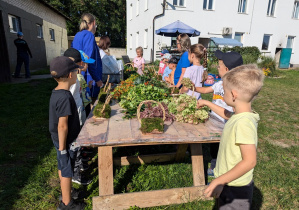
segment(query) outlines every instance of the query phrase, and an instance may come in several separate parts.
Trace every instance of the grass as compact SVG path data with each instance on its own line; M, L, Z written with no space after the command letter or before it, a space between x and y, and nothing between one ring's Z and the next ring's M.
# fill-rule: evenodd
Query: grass
M51 78L42 80L34 80L24 84L0 84L2 99L0 103L0 139L2 147L0 151L0 209L55 209L58 204L58 197L60 193L57 170L56 154L48 130L48 106L51 90L57 85ZM299 209L298 168L299 111L298 107L299 101L299 93L298 89L299 71L285 71L280 71L281 78L267 78L260 94L253 104L253 108L260 114L258 154L258 163L254 172L254 179L255 185L253 205L253 209ZM192 186L192 171L190 157L186 156L185 160L179 163L173 162L160 164L134 165L119 167L114 167L114 187L115 193L132 192L188 186ZM115 156L148 154L159 152L173 152L176 148L170 145L152 146L121 148L117 148L113 150ZM92 209L92 197L98 195L97 165L97 156L90 162L91 166L88 173L94 181L86 187L75 185L75 187L87 191L86 197L87 209ZM185 204L150 208L145 209L213 209L215 201L197 201ZM204 145L203 149L204 153L205 171L210 160L208 145ZM211 95L204 96L210 100ZM140 209L136 207L131 209Z
M50 74L49 66L41 69L35 70L37 71L33 71L32 70L31 75L41 75Z

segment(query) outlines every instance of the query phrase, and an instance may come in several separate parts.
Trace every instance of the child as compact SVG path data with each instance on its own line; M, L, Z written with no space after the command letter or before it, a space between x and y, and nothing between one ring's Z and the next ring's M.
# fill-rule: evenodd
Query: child
M160 64L159 65L159 69L158 73L159 75L163 75L164 71L167 66L167 61L172 57L169 53L165 53L161 58Z
M207 197L219 197L218 202L219 209L250 209L253 193L253 171L256 164L257 153L256 153L258 137L257 136L257 127L259 119L259 115L251 110L251 106L253 99L257 96L263 85L264 76L263 72L254 65L243 65L232 70L223 76L224 99L226 104L234 108L235 113L230 112L219 106L211 102L203 100L198 100L198 107L209 106L212 110L225 119L229 119L226 124L222 133L215 171L215 175L216 179L212 181L204 192Z
M58 83L57 87L52 92L49 105L49 129L54 146L57 152L58 168L58 172L60 180L60 184L62 193L62 200L59 205L58 209L84 209L84 203L76 203L71 197L71 181L73 174L73 170L76 153L75 141L80 131L80 126L76 103L72 95L69 90L71 85L76 83L78 67L69 57L61 56L53 59L50 63L50 72L52 76Z
M176 57L172 57L167 63L168 63L168 68L172 71L168 73L170 74L166 76L166 73L168 72L164 72L163 76L165 81L170 84L173 85L174 83L174 74L178 63L178 59Z
M137 56L134 59L133 61L134 65L134 67L138 68L137 72L139 75L143 75L143 73L145 65L145 61L143 57L143 49L142 47L139 47L137 48L136 49Z
M219 60L218 61L218 71L219 75L221 78L230 70L234 68L243 64L243 60L241 55L240 54L236 52L232 52L224 53L219 50L216 50L215 55ZM220 106L230 111L233 111L232 107L228 106L223 99L224 93L222 82L223 81L220 81L209 87L195 87L195 91L201 93L201 94L206 93L213 93L213 98L212 102L215 104ZM206 173L210 176L214 176L213 168L214 169L215 168L217 156L219 145L219 143L211 143L210 146L210 154L212 158L211 162L210 167ZM215 113L216 112L211 111L210 116L212 120L216 120L221 121L223 124L227 121L220 116Z
M186 68L183 78L189 78L193 83L195 87L202 87L202 83L206 80L206 74L204 74L205 71L203 66L201 64L201 60L204 56L206 52L205 47L201 44L195 44L190 47L188 54L188 58L191 64L194 64L191 66ZM191 96L194 94L195 99L199 99L201 98L201 94L197 92L193 93L193 91L183 86L181 90L182 93L186 93Z

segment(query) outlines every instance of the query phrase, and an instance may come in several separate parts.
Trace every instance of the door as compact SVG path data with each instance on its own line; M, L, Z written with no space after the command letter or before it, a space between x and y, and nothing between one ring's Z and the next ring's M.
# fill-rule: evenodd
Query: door
M288 69L290 65L290 61L292 52L292 48L282 48L281 55L280 54L279 68L281 68Z
M10 82L11 80L10 69L8 53L4 27L2 15L2 11L0 9L0 38L1 36L0 43L0 78L0 82Z

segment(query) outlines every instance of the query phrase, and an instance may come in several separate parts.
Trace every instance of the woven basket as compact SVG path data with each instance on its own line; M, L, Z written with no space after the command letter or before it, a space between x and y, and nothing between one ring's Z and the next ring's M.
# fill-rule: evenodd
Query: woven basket
M170 95L170 96L175 97L179 97L182 93L181 94L181 89L180 89L178 94L173 94L174 91L176 87L173 87L173 89ZM192 86L192 92L193 90L192 94L192 98L194 96L194 92L195 92L194 86Z

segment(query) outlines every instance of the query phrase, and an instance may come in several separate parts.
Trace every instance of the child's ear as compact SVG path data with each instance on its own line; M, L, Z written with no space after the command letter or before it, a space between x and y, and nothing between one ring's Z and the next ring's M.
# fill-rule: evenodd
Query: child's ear
M233 101L235 101L236 100L238 96L238 92L236 90L232 89L231 92Z

